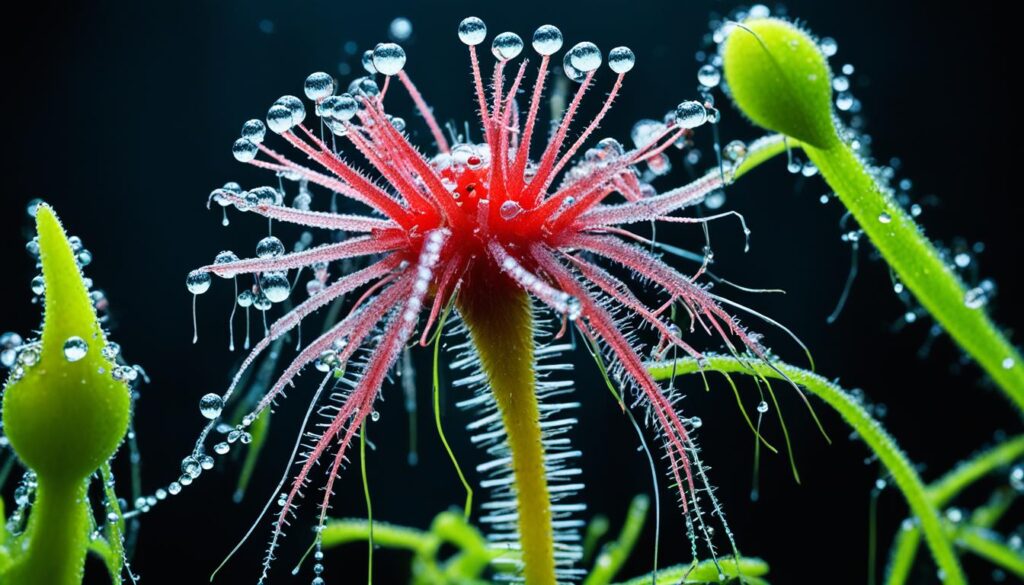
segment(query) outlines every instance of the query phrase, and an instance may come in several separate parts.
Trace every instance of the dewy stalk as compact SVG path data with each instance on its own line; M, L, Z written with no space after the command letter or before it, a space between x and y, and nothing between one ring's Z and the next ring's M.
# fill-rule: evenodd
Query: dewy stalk
M843 138L843 132L833 115L831 73L824 55L810 35L786 21L765 18L734 25L722 49L725 77L735 104L756 124L796 139L886 261L923 306L972 358L987 372L1019 410L1024 413L1024 359L988 317L981 304L948 265L909 214L896 201L872 173L868 165Z

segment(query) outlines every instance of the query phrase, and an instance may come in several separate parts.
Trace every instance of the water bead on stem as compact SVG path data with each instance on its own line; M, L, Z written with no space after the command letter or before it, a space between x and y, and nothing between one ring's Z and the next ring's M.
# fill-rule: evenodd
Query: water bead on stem
M386 76L392 76L398 74L403 68L406 62L406 54L403 48L397 44L393 43L379 43L372 52L372 60L374 68L380 73Z
M560 50L563 45L563 36L560 30L556 27L552 25L543 25L534 32L532 39L532 46L537 53L543 56L550 56Z
M479 45L485 40L487 31L485 23L480 19L476 17L467 17L461 21L458 27L458 36L461 42L467 45L472 46Z
M304 93L310 100L319 101L333 94L335 90L335 86L334 79L328 74L324 72L316 72L309 75L304 82Z
M623 74L629 72L635 65L636 60L633 51L627 47L614 47L608 54L608 64L610 69L617 74Z
M492 53L499 61L507 61L516 58L522 51L524 47L524 42L520 36L511 32L504 32L497 35L492 42Z
M589 73L598 69L602 63L602 57L600 49L594 44L590 42L581 42L576 45L567 53L573 68L584 73Z

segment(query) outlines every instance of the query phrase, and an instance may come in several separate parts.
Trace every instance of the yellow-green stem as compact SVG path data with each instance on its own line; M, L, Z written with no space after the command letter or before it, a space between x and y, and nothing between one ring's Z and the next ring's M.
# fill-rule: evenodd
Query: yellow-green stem
M483 368L502 416L511 455L517 501L519 534L524 566L523 575L529 585L553 585L555 580L553 532L537 396L533 339L533 320L529 299L524 292L495 287L492 294L460 297L459 308L469 328L472 340L480 356Z

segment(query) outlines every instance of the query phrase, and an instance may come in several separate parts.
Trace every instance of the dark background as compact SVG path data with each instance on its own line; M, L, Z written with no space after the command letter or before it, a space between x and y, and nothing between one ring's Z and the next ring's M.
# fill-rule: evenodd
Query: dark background
M283 93L299 94L306 73L359 63L342 49L350 39L362 50L383 39L394 16L409 16L414 26L407 68L443 121L474 117L465 50L454 35L457 22L469 13L485 18L491 35L510 29L528 38L536 26L549 22L562 27L568 47L580 40L633 47L639 60L601 134L626 138L635 119L656 116L696 92L694 53L701 47L710 13L734 9L729 2L403 2L111 2L69 6L37 4L4 24L3 193L0 203L0 248L7 258L0 295L0 329L28 333L39 321L28 286L33 266L23 250L29 222L24 204L36 196L50 202L96 257L87 272L109 294L116 323L114 337L153 378L136 411L147 492L171 481L202 422L195 406L201 394L222 388L238 356L225 351L230 287L220 282L199 302L201 341L190 345L190 297L183 284L187 270L207 262L222 248L247 253L264 229L263 223L234 213L231 229L221 228L219 211L205 211L207 192L230 179L252 186L271 179L233 161L229 149L244 119L263 116L269 104ZM1005 11L983 1L954 10L923 2L788 2L789 13L840 44L832 65L855 63L856 93L863 102L878 159L900 156L916 197L937 196L920 219L934 238L985 243L979 267L999 285L991 307L997 322L1011 328L1022 324L1018 193L1013 181L1019 158L1017 100L1008 87L1021 58ZM820 371L888 406L885 422L928 480L1004 432L1019 432L1016 414L944 337L924 360L915 356L928 337L927 320L893 331L905 309L892 292L887 271L880 262L863 262L849 305L836 325L825 325L849 269L849 247L840 241L838 203L820 204L822 180L791 177L777 161L732 187L726 207L744 212L754 233L752 250L744 255L735 225L715 224L717 271L749 286L785 288L786 296L730 294L788 325L812 347ZM828 447L791 391L781 392L804 483L795 485L784 457L764 457L760 502L749 502L753 442L726 387L718 380L709 394L692 378L683 408L706 422L700 433L704 454L743 552L768 559L777 583L863 583L867 578L869 492L879 472L837 416L817 407L835 442ZM282 409L247 503L230 501L239 465L222 465L145 518L133 567L147 583L200 583L250 524L279 475L312 382L307 376ZM461 504L462 492L429 424L429 410L420 410L421 465L405 465L406 423L397 389L387 388L370 468L376 518L421 527L445 507ZM630 497L651 487L647 468L630 427L600 385L588 359L577 359L578 396L584 403L575 440L585 449L586 498L592 512L607 513L617 528ZM328 553L328 583L364 581L365 548L354 546ZM267 530L262 529L220 576L223 583L255 582ZM689 559L678 511L665 505L661 566ZM880 497L881 558L907 508L891 487ZM347 516L365 513L356 468L346 473L335 501L336 513ZM272 583L291 582L290 570L309 537L294 528L272 573ZM405 556L381 552L376 567L378 583L400 583L407 566ZM467 468L478 458L460 430L466 416L451 410L447 430ZM724 108L723 140L758 136L736 113ZM648 570L652 533L649 528L624 576ZM782 357L801 364L801 352L781 334L769 331L768 341ZM659 238L699 246L699 227L661 230ZM979 583L991 580L991 569L971 559L964 561ZM936 582L927 560L919 565L918 583ZM425 145L426 133L408 108L403 113ZM706 150L712 138L706 128L697 137ZM766 424L769 437L780 440L778 425ZM89 582L105 582L92 564ZM686 180L681 170L661 185ZM427 404L428 386L421 384L421 404Z

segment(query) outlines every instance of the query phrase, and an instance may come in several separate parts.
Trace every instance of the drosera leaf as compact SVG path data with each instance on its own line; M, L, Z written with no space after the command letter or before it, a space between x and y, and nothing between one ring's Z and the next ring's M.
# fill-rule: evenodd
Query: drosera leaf
M56 585L77 585L82 581L89 542L90 512L86 490L88 478L115 453L127 430L130 413L130 392L126 382L115 379L114 364L102 354L106 341L70 242L53 209L42 203L36 209L38 241L45 291L45 309L41 339L31 364L22 364L13 370L3 394L3 418L6 436L21 461L37 475L37 491L25 535L25 544L1 579L11 583L46 583Z

